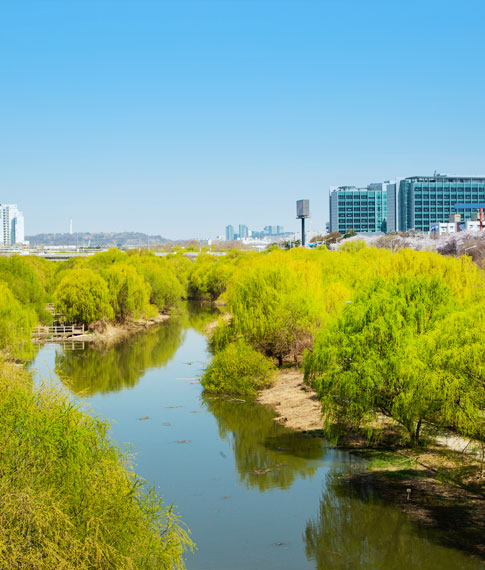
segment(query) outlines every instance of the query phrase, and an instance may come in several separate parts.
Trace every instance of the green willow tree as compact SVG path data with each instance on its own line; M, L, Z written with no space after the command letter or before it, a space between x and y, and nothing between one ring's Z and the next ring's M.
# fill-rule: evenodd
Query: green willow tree
M149 302L150 296L150 287L132 265L121 264L113 264L109 269L104 272L108 285L110 302L117 320L124 322L128 316L133 316L137 319L140 315L149 316L154 314L154 307L150 306Z
M438 382L442 389L442 404L439 410L439 416L433 419L462 434L484 440L485 434L485 303L472 305L463 311L448 315L439 328L430 334L422 353L425 359L425 364L430 384Z
M150 303L157 306L161 311L169 309L178 305L185 292L179 281L168 264L151 257L145 256L146 260L142 257L135 261L137 270L144 278L150 287Z
M242 265L235 275L227 292L228 307L233 317L228 325L220 324L228 330L216 332L216 338L230 340L241 336L255 348L267 355L277 358L280 365L285 357L290 356L296 359L303 351L303 347L311 345L314 333L318 327L323 309L317 290L311 290L305 279L305 273L299 274L298 270L281 263L272 263L264 258L264 263Z
M46 292L39 273L35 268L32 261L17 255L7 258L0 258L0 272L1 280L7 283L15 298L24 306L28 306L34 309L41 320L48 321L50 316L45 310L45 305L47 298Z
M102 318L112 318L113 311L109 303L109 294L108 287L105 280L91 269L85 268L74 269L66 273L60 282L54 294L55 303L59 312L65 315L68 320L74 322L89 324Z
M327 430L334 433L338 427L359 426L381 414L394 419L406 429L412 444L419 443L423 420L441 422L445 411L450 405L444 396L447 388L447 377L430 367L429 349L430 335L436 335L449 311L456 307L456 302L450 289L440 277L418 276L402 276L389 282L379 279L353 300L333 324L318 334L312 352L305 356L305 378L314 384L321 399Z
M16 299L6 283L0 281L0 351L16 358L25 358L31 356L32 350L31 335L31 331L37 322L37 317L35 312L30 306L24 306Z

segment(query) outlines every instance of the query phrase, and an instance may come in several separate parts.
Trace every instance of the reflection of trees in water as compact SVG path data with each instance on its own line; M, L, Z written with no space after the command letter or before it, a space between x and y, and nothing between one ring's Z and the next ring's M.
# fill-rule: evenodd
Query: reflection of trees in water
M457 551L439 546L419 535L416 526L395 507L385 505L374 498L372 488L364 486L354 487L333 472L327 475L326 486L321 498L318 513L315 518L307 523L304 534L307 558L316 561L316 570L405 570L421 568L441 570L462 568L471 570L480 567L476 562Z
M196 301L187 301L187 310L185 314L187 321L187 326L194 329L200 333L204 333L207 325L211 322L215 321L221 313L219 308L211 303Z
M68 351L56 354L56 372L61 379L74 393L82 395L92 395L99 392L104 393L134 386L147 369L162 366L172 359L185 336L184 325L184 319L176 318L168 321L158 328L130 338L107 350L102 350L90 347L83 351Z
M311 438L291 432L273 420L274 412L266 407L249 402L245 403L237 402L203 393L202 398L203 403L216 418L221 438L231 439L237 468L241 479L248 487L255 487L262 491L275 487L289 488L296 478L313 476L317 468L316 460L322 458L324 452L321 439Z
M56 354L56 372L63 382L75 393L81 395L92 395L99 392L103 393L135 386L147 369L163 366L172 359L185 338L185 329L192 328L199 332L203 331L207 323L215 319L219 311L211 305L196 303L188 303L180 314L175 314L158 328L134 335L109 349L102 349L90 347L83 351L68 351Z

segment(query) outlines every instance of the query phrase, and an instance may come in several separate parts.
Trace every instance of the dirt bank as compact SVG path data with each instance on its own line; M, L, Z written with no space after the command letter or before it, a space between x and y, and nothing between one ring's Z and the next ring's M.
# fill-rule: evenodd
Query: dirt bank
M107 323L103 326L98 327L98 329L91 333L85 335L77 336L71 340L96 343L106 346L111 346L123 339L140 332L161 324L171 317L166 314L159 314L150 319L128 320L122 324Z
M296 430L305 431L317 430L322 428L321 407L315 391L303 384L303 371L294 369L282 369L277 372L276 379L272 387L264 390L259 394L257 401L262 404L269 405L273 407L277 415L275 420L289 428Z

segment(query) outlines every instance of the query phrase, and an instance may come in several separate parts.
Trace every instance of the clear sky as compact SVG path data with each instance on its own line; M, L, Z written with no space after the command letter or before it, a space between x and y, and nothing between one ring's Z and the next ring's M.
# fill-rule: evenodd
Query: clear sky
M295 199L310 198L313 229L322 229L328 218L328 186L365 183L418 174L481 174L485 172L485 2L469 0L354 0L286 1L244 0L208 1L0 0L0 203L17 203L25 215L26 234L67 231L69 218L73 219L74 231L143 231L171 238L210 237L223 233L225 225L243 223L255 230L274 223L296 231Z

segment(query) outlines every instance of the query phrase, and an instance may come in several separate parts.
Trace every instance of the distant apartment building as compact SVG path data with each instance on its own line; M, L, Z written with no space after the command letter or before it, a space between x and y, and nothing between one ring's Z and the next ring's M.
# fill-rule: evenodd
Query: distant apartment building
M344 234L348 231L354 230L358 233L377 232L384 232L388 229L386 225L387 213L387 189L394 183L375 183L363 188L351 186L331 187L330 192L330 231Z
M9 204L0 204L0 226L1 230L0 237L0 245L12 245L16 243L22 243L25 241L24 230L24 218L23 213L19 211L17 205Z
M226 241L233 241L234 239L235 231L234 233L234 228L232 225L228 225L225 229L225 235Z
M239 225L239 238L242 239L247 238L249 235L249 230L248 226L240 224Z
M451 215L460 214L463 222L469 222L479 209L478 204L485 203L485 177L467 176L451 176L436 174L432 176L415 176L396 180L393 191L388 195L388 231L399 231L416 230L428 233L435 224L448 223Z

